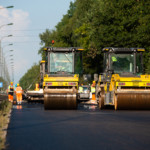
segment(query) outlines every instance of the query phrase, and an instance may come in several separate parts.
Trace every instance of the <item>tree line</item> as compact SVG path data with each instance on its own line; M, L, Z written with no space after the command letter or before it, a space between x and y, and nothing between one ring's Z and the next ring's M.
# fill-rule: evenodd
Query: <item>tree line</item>
M102 72L103 66L103 55L101 51L103 47L141 47L146 49L146 52L144 54L144 64L146 73L150 73L150 65L148 65L150 62L149 55L150 57L150 10L150 0L130 0L126 1L120 0L77 0L70 3L70 6L67 12L53 30L47 29L39 35L41 40L42 48L37 52L42 55L40 56L44 59L43 48L47 46L51 46L51 41L55 39L54 47L83 47L85 50L83 54L83 65L85 73L90 73L90 74Z
M35 84L39 82L40 66L39 64L33 64L33 65L22 77L19 81L20 84L24 90L30 89L34 90L32 89L35 89Z

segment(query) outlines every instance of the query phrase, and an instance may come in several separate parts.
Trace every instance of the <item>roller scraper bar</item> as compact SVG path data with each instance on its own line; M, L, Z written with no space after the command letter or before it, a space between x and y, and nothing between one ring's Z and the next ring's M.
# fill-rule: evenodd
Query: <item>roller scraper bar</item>
M68 52L66 51L70 52L75 51L81 51L85 49L79 47L75 47L66 48L62 47L64 48L60 47L48 47L44 48L45 51L49 51L60 52Z
M137 52L143 52L146 50L143 48L118 48L110 47L106 47L108 48L103 48L102 51L104 52L108 52L121 53L127 53L125 52L129 53L132 52L130 53Z

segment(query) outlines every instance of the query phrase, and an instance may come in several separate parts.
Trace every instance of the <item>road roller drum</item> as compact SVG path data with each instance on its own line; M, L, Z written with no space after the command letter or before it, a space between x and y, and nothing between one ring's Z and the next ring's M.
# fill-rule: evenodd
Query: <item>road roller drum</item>
M76 94L64 94L58 93L50 94L46 93L48 94L44 94L44 107L46 110L49 109L76 109L77 105L76 98Z
M140 109L145 110L150 109L150 90L133 90L129 91L125 90L121 90L123 91L118 92L115 97L115 110L124 109L131 109L138 110Z
M75 94L76 90L72 88L73 89L45 89L44 92L44 108L47 109L76 109L77 107L76 92Z

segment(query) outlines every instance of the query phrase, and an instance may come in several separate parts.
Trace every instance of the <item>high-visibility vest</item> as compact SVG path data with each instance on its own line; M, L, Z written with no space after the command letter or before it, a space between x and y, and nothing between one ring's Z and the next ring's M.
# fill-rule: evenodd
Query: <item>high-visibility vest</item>
M113 56L112 59L113 62L116 62L117 60L117 58Z
M19 85L17 88L16 86L16 94L21 93L22 93L22 89Z
M35 91L39 91L39 84L36 84L36 86Z
M95 87L91 87L91 93L95 93Z
M79 88L79 92L82 93L83 91L83 87L80 86Z
M8 92L14 92L14 86L9 85L8 88Z

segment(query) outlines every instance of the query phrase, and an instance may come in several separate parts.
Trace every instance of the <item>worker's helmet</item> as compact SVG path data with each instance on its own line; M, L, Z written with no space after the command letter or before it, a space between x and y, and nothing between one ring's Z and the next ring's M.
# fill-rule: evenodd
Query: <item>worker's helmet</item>
M92 82L95 83L95 81Z
M19 86L19 83L16 85Z

